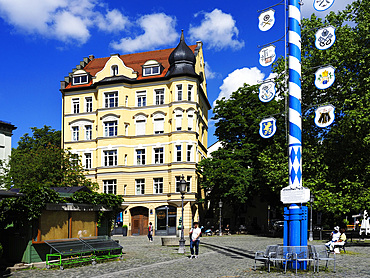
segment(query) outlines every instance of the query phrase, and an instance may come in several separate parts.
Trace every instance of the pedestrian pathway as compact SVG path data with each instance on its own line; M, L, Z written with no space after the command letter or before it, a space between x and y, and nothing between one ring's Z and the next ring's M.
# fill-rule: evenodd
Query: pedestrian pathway
M124 260L77 267L63 270L55 269L48 270L44 269L37 269L15 272L10 277L44 278L63 277L99 278L122 277L157 277L162 278L173 277L177 278L198 277L202 278L215 277L274 277L293 276L293 271L286 274L275 271L268 273L260 268L256 271L253 270L254 262L254 253L258 250L264 250L267 245L283 243L281 239L262 237L250 235L219 236L201 237L200 254L198 259L189 260L190 253L187 246L185 255L177 253L177 247L162 247L160 237L154 237L154 242L149 242L145 236L131 237L113 236L123 245ZM347 247L347 254L337 255L337 273L332 273L333 264L329 265L329 271L322 271L319 275L315 274L315 277L370 277L369 267L370 263L370 247L360 247ZM313 272L299 273L298 277L313 277ZM315 241L314 244L324 244L320 241Z

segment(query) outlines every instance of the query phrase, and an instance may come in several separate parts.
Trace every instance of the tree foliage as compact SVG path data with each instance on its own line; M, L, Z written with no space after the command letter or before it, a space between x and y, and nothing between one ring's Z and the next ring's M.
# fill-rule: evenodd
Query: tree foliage
M45 125L43 128L39 129L35 127L31 128L33 132L32 136L25 134L18 143L18 147L12 150L8 166L1 178L7 188L13 187L21 188L37 184L49 187L89 186L87 187L97 188L96 184L85 178L84 174L84 170L77 156L69 151L61 149L60 144L60 131L56 131Z
M5 226L16 222L18 226L29 225L30 222L39 218L43 209L45 209L47 203L56 203L71 202L100 205L111 210L105 213L101 212L100 216L104 215L112 219L121 208L123 197L114 195L94 192L77 192L69 199L62 198L53 190L49 187L59 187L86 186L93 190L98 188L98 185L85 177L83 168L77 156L67 150L60 149L60 131L56 131L47 126L40 129L34 127L32 136L25 134L18 143L18 147L12 151L8 165L1 164L3 170L0 179L7 188L19 188L23 197L5 199L0 201L0 225Z
M302 20L302 122L303 168L303 186L310 188L315 196L315 208L327 212L332 216L342 218L344 214L356 213L370 206L370 77L370 0L357 0L337 14L332 12L323 20L314 15ZM284 119L281 115L276 116L278 130L272 139L262 139L258 134L258 124L263 116L272 115L284 110L284 101L274 101L264 104L259 102L256 95L257 87L247 85L232 94L231 99L218 101L214 111L214 118L217 122L215 135L224 143L224 149L212 154L213 158L202 161L199 165L200 173L204 175L202 185L210 191L209 198L216 200L222 195L231 202L244 202L259 193L277 197L282 187L288 186L288 161ZM315 34L319 28L332 24L336 29L336 42L330 49L323 51L315 47ZM318 68L329 64L334 66L336 78L334 84L326 90L319 90L314 85L315 73ZM330 103L335 106L335 122L327 128L319 128L314 124L315 108ZM284 72L284 59L279 59L272 70L279 74ZM278 82L280 96L284 95L284 86L281 77Z

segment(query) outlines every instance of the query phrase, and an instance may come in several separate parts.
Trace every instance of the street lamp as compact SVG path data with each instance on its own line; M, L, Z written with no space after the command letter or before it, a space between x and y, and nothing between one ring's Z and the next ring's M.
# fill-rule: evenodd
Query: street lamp
M309 241L313 241L313 227L312 222L313 216L312 218L313 212L313 207L314 197L312 193L311 192L310 199L310 204L311 208L310 215L310 228L309 237Z
M184 229L184 195L186 192L187 187L187 183L184 178L184 176L183 174L179 183L180 190L182 202L182 210L181 233L181 237L179 241L179 246L178 253L184 254L185 252L185 248Z
M220 213L219 220L219 236L222 236L222 228L221 224L222 218L222 208L223 204L220 198L219 205L219 209Z

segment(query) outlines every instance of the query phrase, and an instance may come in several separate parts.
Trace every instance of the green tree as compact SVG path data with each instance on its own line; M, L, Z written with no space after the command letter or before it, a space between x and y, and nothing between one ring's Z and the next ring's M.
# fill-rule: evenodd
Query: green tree
M9 164L4 171L4 173L0 178L5 184L7 188L13 187L22 188L29 186L33 187L36 184L48 187L85 186L97 188L96 184L85 178L84 174L84 170L78 157L67 150L60 149L60 131L56 131L45 125L43 128L39 129L35 127L32 128L33 133L31 137L27 134L20 138L17 148L13 149L10 157Z
M284 107L284 98L278 98L272 101L267 105L261 102L258 97L258 86L249 86L245 85L232 94L229 100L218 100L214 112L215 116L213 118L216 122L216 135L223 144L224 147L212 153L212 158L206 159L201 161L198 166L198 170L201 176L201 185L208 193L208 198L216 204L220 198L230 205L237 211L241 204L245 204L255 198L259 197L263 194L264 199L273 202L277 199L276 192L271 189L283 187L280 180L269 179L261 173L261 169L265 166L266 160L271 161L273 156L280 156L281 163L287 165L287 160L284 161L279 153L276 153L276 148L281 151L285 142L285 129L278 129L273 138L263 139L259 134L259 124L262 119L273 114L277 121L277 125L285 126ZM279 94L284 95L281 86L279 85ZM256 194L257 191L262 194Z
M343 219L344 215L366 209L370 204L370 118L370 32L370 0L357 0L337 14L332 12L323 20L313 15L309 18L302 20L302 106L303 186L310 188L315 196L315 208L328 213L331 219ZM278 130L273 138L266 140L258 136L258 124L262 117L284 111L284 101L273 101L267 104L261 104L256 97L257 88L253 86L245 86L234 93L229 100L220 100L214 110L214 118L217 122L215 135L224 143L224 149L213 153L213 158L202 161L199 165L200 173L204 175L202 185L210 191L209 198L227 197L230 201L242 203L256 195L277 196L282 188L288 185L288 159L285 132L285 122L282 116L276 115ZM316 31L320 28L332 24L336 29L336 42L330 49L323 51L316 48L314 44ZM325 90L319 90L314 86L315 72L319 67L331 64L335 69L336 79L333 86ZM334 124L324 129L314 125L314 112L317 107L329 103L336 107ZM280 74L284 71L284 59L280 59L274 64L273 71ZM284 86L280 77L278 84L280 96L284 95Z

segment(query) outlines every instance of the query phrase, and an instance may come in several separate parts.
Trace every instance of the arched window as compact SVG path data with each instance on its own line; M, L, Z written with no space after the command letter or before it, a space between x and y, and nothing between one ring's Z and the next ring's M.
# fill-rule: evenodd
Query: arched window
M162 113L156 113L155 115L154 113L153 119L154 129L153 127L154 133L155 134L160 134L164 133L164 127L165 115Z
M116 65L112 65L111 68L111 75L114 76L118 75L118 66Z

